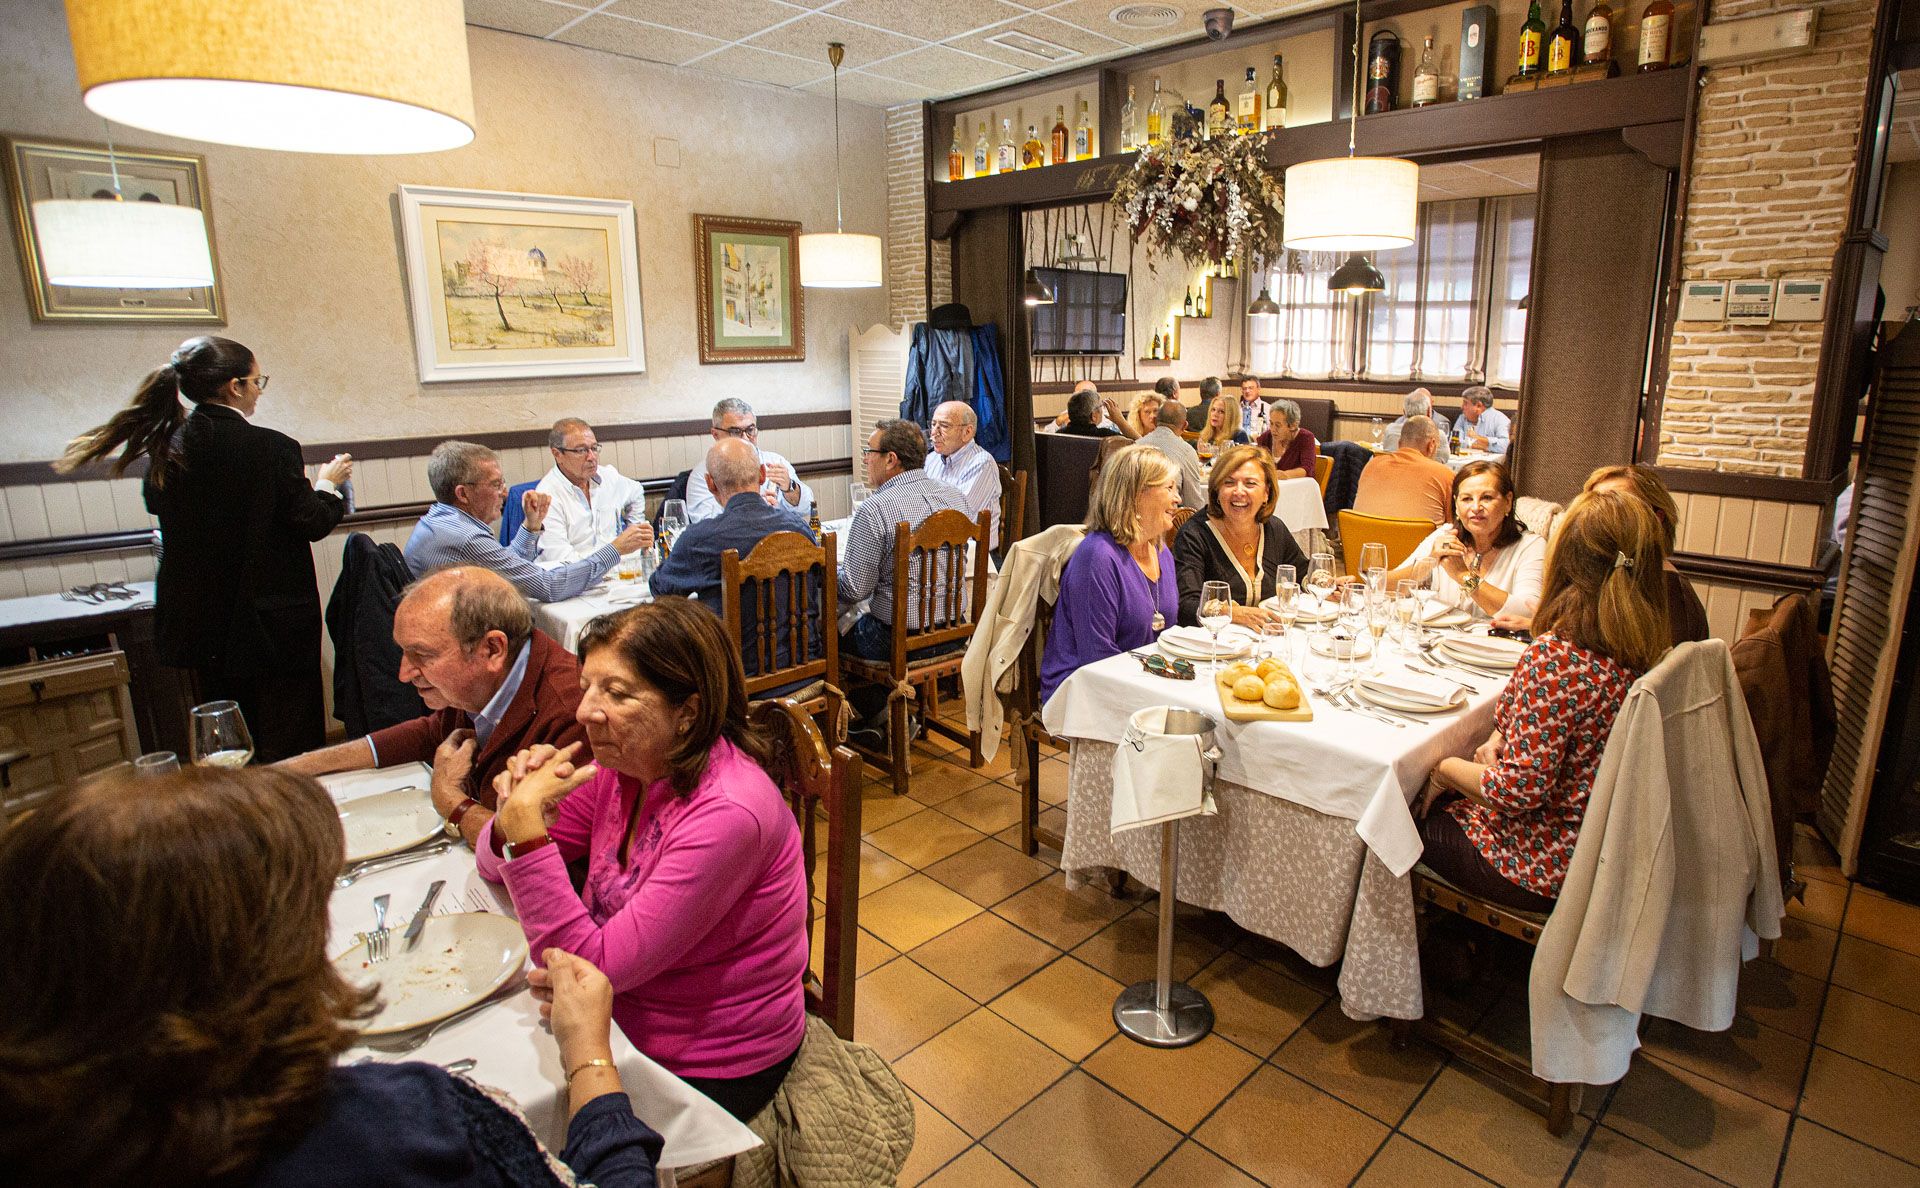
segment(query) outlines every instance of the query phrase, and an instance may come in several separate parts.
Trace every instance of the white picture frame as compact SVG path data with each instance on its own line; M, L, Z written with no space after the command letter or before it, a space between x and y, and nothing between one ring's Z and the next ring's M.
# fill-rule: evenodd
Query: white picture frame
M398 192L403 256L420 379L423 383L640 373L646 368L634 207L626 200L517 193L402 184Z

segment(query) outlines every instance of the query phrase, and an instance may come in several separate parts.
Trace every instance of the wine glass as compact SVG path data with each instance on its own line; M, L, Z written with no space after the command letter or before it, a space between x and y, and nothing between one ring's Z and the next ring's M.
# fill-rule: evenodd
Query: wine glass
M1378 586L1372 580L1372 572L1377 569L1383 574L1387 571L1388 561L1386 545L1381 542L1369 542L1362 545L1359 561L1359 574L1368 578L1370 586Z
M192 731L190 754L194 765L242 768L252 759L254 745L240 707L233 700L218 700L193 707L190 712Z
M1331 552L1316 552L1310 556L1306 587L1322 605L1329 600L1336 584L1333 556ZM1315 608L1315 614L1324 613L1320 608Z
M1400 630L1401 647L1411 650L1412 645L1409 638L1410 630L1418 615L1421 604L1417 584L1410 580L1402 580L1395 585L1393 607L1393 613Z
M1378 417L1373 417L1370 424L1370 441L1377 450L1383 445L1385 433L1385 425L1382 419Z
M181 770L177 755L174 751L158 751L144 754L131 761L135 775L144 777L165 775Z
M673 543L689 524L687 508L684 500L676 499L668 499L662 504L661 521L661 535L665 546L670 551Z
M1202 584L1199 617L1200 623L1211 633L1210 650L1213 670L1219 670L1218 649L1218 637L1221 630L1231 623L1233 606L1229 584L1224 581L1207 581Z
M849 485L849 492L851 504L851 514L856 514L863 503L871 496L872 492L865 482L854 480Z
M1376 673L1379 669L1383 638L1391 621L1393 610L1393 601L1385 590L1370 586L1366 592L1366 623L1373 642L1372 669Z

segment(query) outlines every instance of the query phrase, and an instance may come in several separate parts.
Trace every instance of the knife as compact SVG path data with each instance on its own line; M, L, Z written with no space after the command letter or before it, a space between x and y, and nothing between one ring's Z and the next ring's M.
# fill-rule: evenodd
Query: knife
M445 880L435 880L430 886L423 901L405 931L406 948L410 950L416 945L435 901L445 884Z

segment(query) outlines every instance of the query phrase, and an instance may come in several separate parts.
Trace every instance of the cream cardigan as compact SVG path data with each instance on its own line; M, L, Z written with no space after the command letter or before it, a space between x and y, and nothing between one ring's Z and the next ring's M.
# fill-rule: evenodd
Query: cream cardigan
M1069 557L1087 533L1083 525L1057 525L1011 545L998 579L994 582L963 659L961 673L964 705L969 732L978 732L982 759L990 762L1000 748L1004 711L999 693L1012 691L1017 674L1016 661L1033 630L1038 598L1051 604L1058 598L1060 578Z

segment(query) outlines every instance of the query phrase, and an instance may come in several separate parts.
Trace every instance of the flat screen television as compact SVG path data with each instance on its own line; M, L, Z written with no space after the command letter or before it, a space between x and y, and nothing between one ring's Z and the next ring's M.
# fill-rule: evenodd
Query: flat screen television
M1031 307L1031 353L1035 355L1122 355L1125 350L1127 279L1125 274L1046 268L1034 269L1039 281L1055 294L1054 304Z

